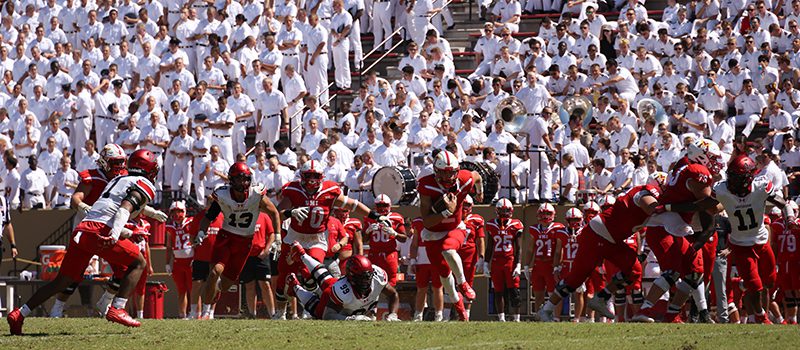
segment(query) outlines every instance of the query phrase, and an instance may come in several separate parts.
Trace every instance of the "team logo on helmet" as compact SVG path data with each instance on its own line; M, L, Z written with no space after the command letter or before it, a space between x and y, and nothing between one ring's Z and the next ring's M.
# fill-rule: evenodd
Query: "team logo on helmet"
M722 162L722 154L717 144L712 141L705 139L698 139L689 145L687 152L688 159L693 163L705 165L712 174L718 173L723 169L724 165Z
M129 173L145 177L152 181L154 181L159 171L158 160L157 156L152 152L146 149L140 149L131 154L131 155L128 159L128 169Z

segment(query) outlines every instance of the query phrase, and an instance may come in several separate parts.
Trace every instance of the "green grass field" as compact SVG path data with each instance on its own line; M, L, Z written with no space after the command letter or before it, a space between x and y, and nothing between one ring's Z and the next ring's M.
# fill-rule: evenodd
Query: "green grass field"
M33 349L173 349L177 348L200 349L477 349L646 349L784 349L797 348L800 343L800 328L796 326L733 325L595 324L491 323L487 322L459 323L370 323L314 321L216 320L212 321L146 320L140 329L129 329L98 319L63 319L57 320L34 318L25 321L26 336L10 337L5 322L1 328L0 349L28 350Z

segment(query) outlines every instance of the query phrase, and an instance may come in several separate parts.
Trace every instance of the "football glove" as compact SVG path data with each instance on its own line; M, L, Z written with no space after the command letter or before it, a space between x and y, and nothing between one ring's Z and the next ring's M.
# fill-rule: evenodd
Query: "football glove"
M298 222L302 222L306 220L308 216L310 211L309 207L299 207L301 208L296 208L291 210L291 217Z
M194 241L194 245L197 246L201 245L204 240L207 236L207 232L202 230L199 230L197 234Z
M484 262L483 264L484 274L485 275L488 277L490 277L490 264L488 262Z
M165 271L166 273L171 275L172 273L172 266L170 264L166 264L165 267Z
M512 277L516 277L520 276L521 272L521 266L518 262L512 272Z
M145 206L145 207L142 213L143 214L148 217L156 220L161 223L166 222L167 218L168 220L168 215L162 211L161 211L149 206Z

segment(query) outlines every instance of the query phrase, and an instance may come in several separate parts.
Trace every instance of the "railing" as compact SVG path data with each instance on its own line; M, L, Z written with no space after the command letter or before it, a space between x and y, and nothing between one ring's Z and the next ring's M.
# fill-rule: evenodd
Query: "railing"
M393 51L398 47L403 44L404 40L400 40L393 45L391 49L382 54L378 59L369 66L359 71L359 84L362 78L365 73L367 73L385 58L389 54ZM364 59L365 59L374 53L388 41L390 40L397 34L402 30L405 36L407 34L407 30L404 26L399 28L386 37L382 42L373 45L373 49L368 53L364 55Z
M68 246L70 237L72 236L74 226L75 214L73 214L70 218L39 243L40 244L36 247L44 245L59 245ZM39 251L37 247L36 256L33 262L28 262L20 268L15 265L11 274L15 275L20 271L24 271L30 268L40 260Z

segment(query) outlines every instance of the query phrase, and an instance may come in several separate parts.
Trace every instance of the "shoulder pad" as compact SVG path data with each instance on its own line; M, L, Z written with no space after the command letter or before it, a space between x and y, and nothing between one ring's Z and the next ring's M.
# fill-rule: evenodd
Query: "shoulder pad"
M267 187L266 189L266 185L260 183L252 186L251 187L251 188L253 191L254 192L262 195L266 193Z
M388 277L386 272L380 267L376 265L373 265L374 277L373 277L381 286L385 286L388 282Z

